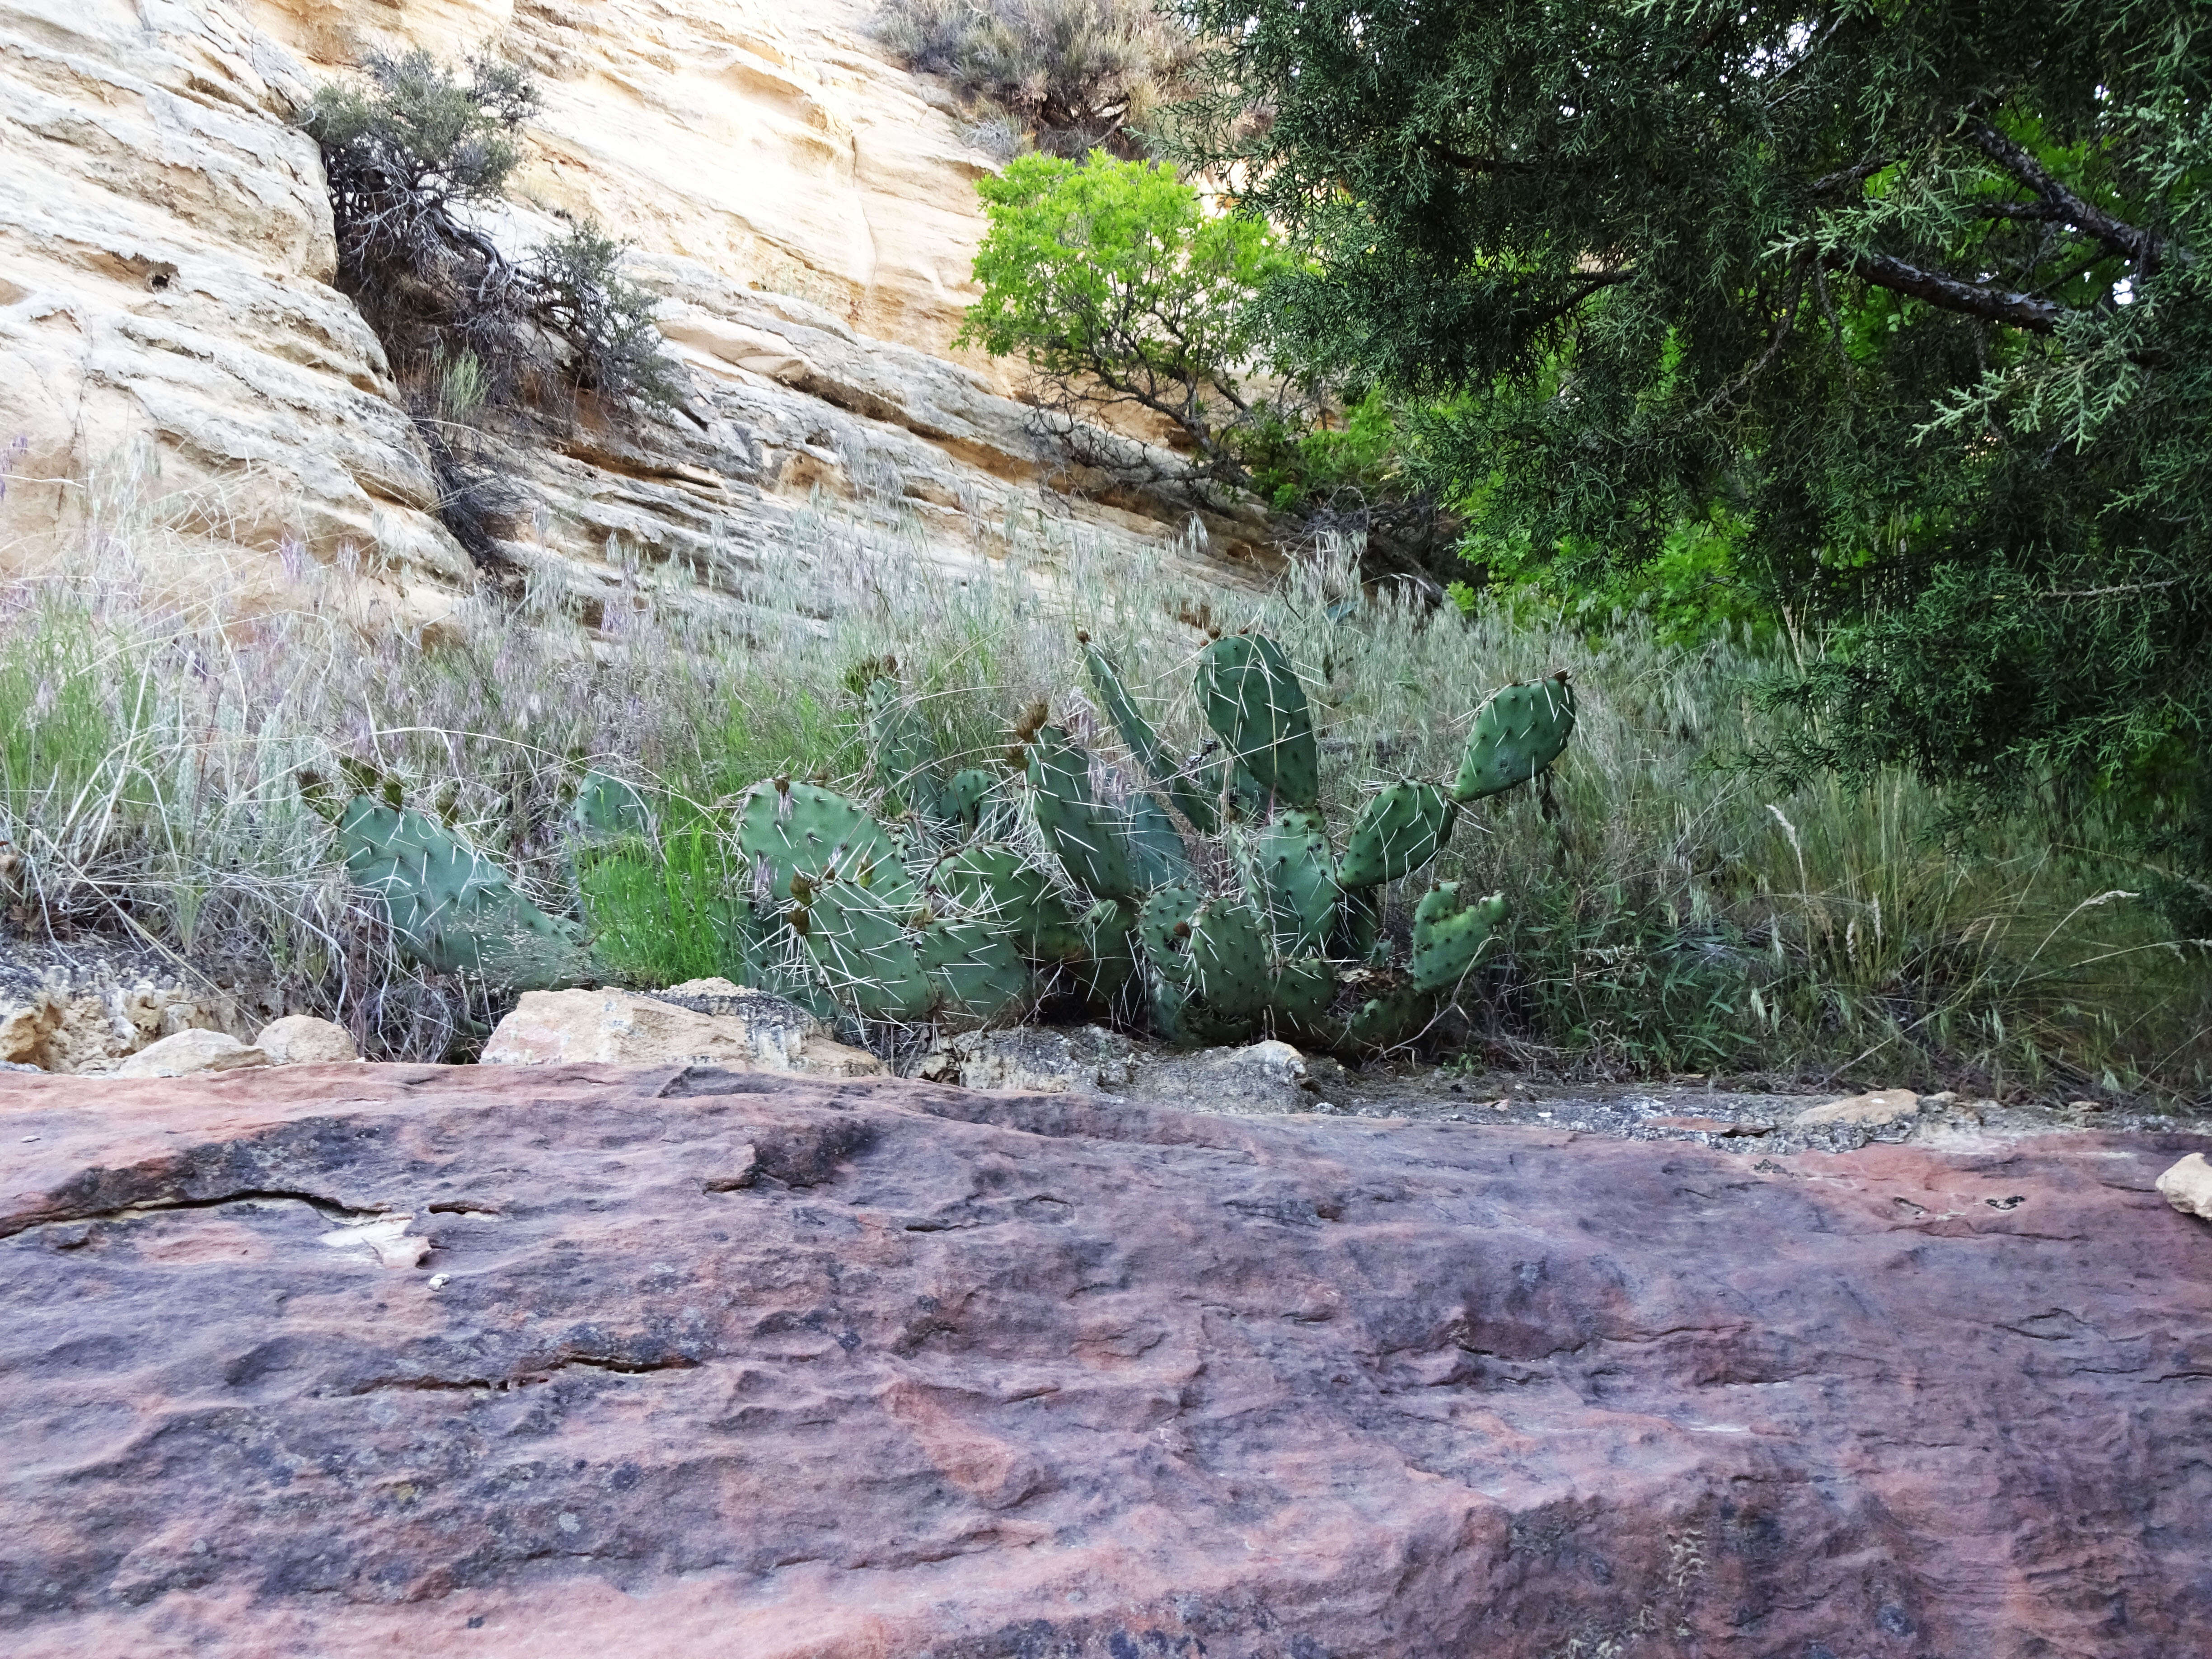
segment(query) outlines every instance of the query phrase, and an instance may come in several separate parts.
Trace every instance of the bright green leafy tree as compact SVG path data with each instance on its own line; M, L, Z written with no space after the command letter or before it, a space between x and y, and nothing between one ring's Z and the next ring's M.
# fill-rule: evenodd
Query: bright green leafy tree
M1735 572L1793 618L1825 626L1834 647L1794 690L1806 718L1784 762L1862 768L1899 760L1984 798L2039 789L2090 828L2120 829L2152 861L2179 921L2212 921L2212 777L2203 753L2212 698L2212 9L2185 0L2029 0L2001 8L1960 0L1644 0L1481 6L1424 0L1189 0L1188 14L1217 42L1216 92L1191 114L1190 153L1249 182L1249 204L1309 256L1283 279L1288 337L1314 362L1425 392L1462 393L1431 431L1432 454L1480 517L1475 532L1545 557L1643 563L1683 526L1726 519Z
M999 356L1024 356L1035 373L1037 401L1081 459L1121 472L1145 469L1142 448L1089 425L1089 418L1138 410L1170 422L1193 453L1188 479L1218 487L1247 487L1251 480L1226 433L1256 413L1243 388L1258 340L1258 293L1285 264L1267 229L1250 218L1207 211L1197 191L1163 164L1120 161L1095 151L1085 164L1041 155L1023 156L978 185L989 220L973 267L983 296L967 313L957 341Z

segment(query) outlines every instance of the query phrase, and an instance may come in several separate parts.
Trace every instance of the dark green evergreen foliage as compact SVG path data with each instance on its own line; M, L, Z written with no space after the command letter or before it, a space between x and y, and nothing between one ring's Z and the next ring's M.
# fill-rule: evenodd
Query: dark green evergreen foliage
M672 402L675 368L660 353L650 294L620 276L621 245L594 226L580 223L520 264L509 258L468 216L500 200L521 155L517 134L538 107L536 88L521 70L490 58L471 59L465 80L426 52L368 57L362 81L322 87L300 121L321 149L333 209L340 288L359 305L424 416L450 428L480 410L527 402L551 407L580 390L619 401Z
M1189 16L1218 41L1218 86L1188 127L1191 150L1250 181L1247 202L1316 255L1277 288L1284 337L1319 366L1455 399L1430 421L1427 451L1482 533L1523 539L1547 560L1633 564L1654 556L1672 528L1722 510L1740 527L1735 568L1792 626L1825 629L1834 649L1787 692L1806 718L1773 759L1784 770L1904 762L1985 799L2036 789L2176 867L2176 896L2212 869L2212 793L2203 750L2212 708L2212 318L2205 185L2212 162L2212 11L2185 0L1970 3L1624 6L1574 0L1530 9L1395 0L1190 0Z

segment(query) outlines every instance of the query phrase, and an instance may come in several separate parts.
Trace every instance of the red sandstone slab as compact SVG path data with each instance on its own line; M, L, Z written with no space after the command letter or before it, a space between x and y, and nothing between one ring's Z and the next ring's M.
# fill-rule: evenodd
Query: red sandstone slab
M796 1656L1553 1656L1567 1650L1908 1659L2194 1653L2212 1607L2212 1229L2169 1209L2151 1181L2203 1137L2077 1134L1942 1152L1909 1145L1782 1157L1474 1125L1200 1117L1094 1098L990 1097L897 1082L824 1085L689 1073L347 1066L138 1083L64 1078L0 1084L0 1647L11 1656L570 1653ZM374 1215L412 1217L396 1255L359 1244Z

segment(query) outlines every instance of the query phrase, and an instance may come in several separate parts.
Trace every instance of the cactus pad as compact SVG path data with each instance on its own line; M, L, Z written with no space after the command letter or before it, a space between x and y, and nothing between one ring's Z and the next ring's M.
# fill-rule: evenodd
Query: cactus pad
M862 695L863 726L870 758L871 777L875 787L914 810L933 811L937 803L941 757L936 743L919 712L896 680L880 675L868 682Z
M1076 883L1100 898L1135 899L1143 890L1132 869L1129 851L1121 827L1097 800L1091 787L1088 757L1058 727L1048 724L1038 727L1029 744L1026 763L1036 821L1048 845Z
M1012 935L995 923L977 920L934 919L916 932L915 946L920 963L935 987L934 1012L982 1024L1018 1017L1027 1010L1031 977Z
M1199 834L1212 834L1218 824L1211 792L1171 760L1158 733L1129 696L1114 665L1099 647L1080 635L1091 680L1101 703L1128 750L1154 786L1167 793L1176 809Z
M643 796L635 787L618 778L594 770L582 779L572 813L577 834L586 842L603 845L628 838L650 835L651 814Z
M1369 799L1353 827L1337 876L1345 889L1367 888L1405 877L1425 866L1449 838L1457 808L1433 783L1408 779L1391 785Z
M1142 888L1149 890L1167 882L1188 878L1191 866L1179 831L1164 806L1151 793L1139 792L1128 799L1127 834L1135 878Z
M1243 899L1217 896L1204 902L1189 920L1188 952L1191 989L1215 1012L1231 1018L1256 1018L1267 1010L1273 990L1270 947L1265 926L1256 911Z
M1435 996L1403 980L1376 986L1345 1024L1344 1038L1353 1048L1383 1051L1402 1046L1416 1039L1434 1017L1436 1006Z
M994 843L975 843L945 856L929 871L928 889L942 894L967 918L988 922L1009 933L1022 954L1034 960L1077 962L1089 955L1089 943L1045 874L1011 847Z
M1203 717L1262 787L1295 806L1311 807L1319 794L1318 755L1306 694L1286 656L1273 640L1261 635L1235 635L1215 639L1199 654L1198 684Z
M895 907L909 902L914 889L902 866L899 848L882 825L856 803L830 790L804 783L762 782L747 790L739 806L738 843L773 905L793 896L793 878L799 875L816 883L832 874L868 888Z
M1421 899L1415 910L1410 969L1413 985L1423 992L1446 992L1455 987L1474 965L1507 908L1502 893L1477 900L1464 893L1459 882L1443 883Z
M790 917L831 995L866 1018L913 1022L927 1017L939 996L939 987L925 972L915 941L897 910L871 887L844 877L805 887L805 899L793 907Z
M1181 882L1164 884L1148 896L1139 913L1135 929L1152 967L1162 978L1176 983L1188 979L1192 968L1189 955L1189 925L1206 896L1192 883Z
M1565 747L1576 723L1576 701L1569 678L1563 671L1546 679L1509 685L1496 692L1479 708L1450 792L1455 799L1466 803L1495 794L1532 779L1552 763Z
M1342 895L1324 823L1316 811L1292 810L1284 812L1248 838L1243 860L1248 888L1265 902L1278 948L1285 956L1298 956L1319 950L1328 938Z
M510 989L554 989L594 978L592 960L574 925L548 915L518 893L504 870L417 811L396 809L374 795L359 794L348 800L336 823L339 847L349 878L383 898L393 932L406 955L434 971L470 975Z

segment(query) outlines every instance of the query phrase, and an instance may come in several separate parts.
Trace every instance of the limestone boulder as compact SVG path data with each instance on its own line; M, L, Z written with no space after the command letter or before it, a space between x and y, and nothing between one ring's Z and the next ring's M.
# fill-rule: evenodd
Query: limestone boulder
M2212 1166L2202 1153L2191 1153L2161 1173L2156 1183L2157 1189L2175 1210L2212 1222Z
M495 1029L479 1057L484 1065L542 1066L586 1063L634 1066L698 1065L842 1078L879 1075L886 1069L873 1054L833 1041L815 1018L782 999L730 986L726 997L712 991L695 997L702 1009L654 996L614 988L526 993ZM702 1012L719 1000L725 1012Z
M264 1066L270 1063L270 1056L258 1047L246 1044L224 1032L192 1028L163 1038L125 1058L114 1069L114 1074L123 1078L163 1079Z
M2204 1136L2078 1132L1946 1151L1923 1142L1759 1152L1490 1124L1205 1115L1098 1096L985 1094L894 1079L830 1082L728 1069L368 1066L156 1080L32 1076L0 1084L1 1627L9 1659L162 1654L514 1656L619 1649L671 1659L1414 1659L1663 1654L1721 1659L2177 1659L2212 1628L2211 1291L2203 1224L2172 1210L2154 1182Z
M288 1065L352 1061L359 1060L359 1050L350 1033L336 1023L311 1016L295 1015L281 1018L264 1025L254 1039L254 1046L264 1051L272 1065Z

